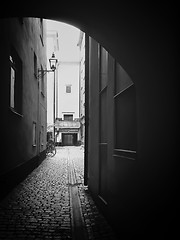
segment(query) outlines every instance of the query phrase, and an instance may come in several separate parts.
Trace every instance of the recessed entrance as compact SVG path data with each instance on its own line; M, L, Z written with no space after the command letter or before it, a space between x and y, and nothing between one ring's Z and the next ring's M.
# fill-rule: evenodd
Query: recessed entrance
M70 146L77 145L77 134L75 133L76 134L72 133L62 133L62 145L65 146Z

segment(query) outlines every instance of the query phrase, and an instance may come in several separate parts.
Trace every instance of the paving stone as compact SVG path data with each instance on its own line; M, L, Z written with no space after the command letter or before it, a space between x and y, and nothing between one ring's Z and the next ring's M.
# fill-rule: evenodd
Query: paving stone
M38 167L5 198L0 203L0 239L73 239L71 213L72 209L70 202L70 197L68 177L69 166L68 159L72 159L76 180L82 213L88 238L86 239L115 239L115 236L112 230L98 210L88 191L88 188L83 185L83 173L84 169L83 162L83 149L79 147L63 147L57 148L57 154L52 158L46 158L39 167Z

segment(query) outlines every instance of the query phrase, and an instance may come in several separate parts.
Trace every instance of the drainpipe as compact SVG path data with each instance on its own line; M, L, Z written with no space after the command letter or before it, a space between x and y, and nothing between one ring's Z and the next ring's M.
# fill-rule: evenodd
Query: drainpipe
M54 91L53 104L53 108L54 122L54 128L53 126L54 132L54 143L56 143L55 134L55 122L56 118L55 111L56 110L55 107L55 99L56 101L55 96L55 79L56 75L55 74L55 69L54 72Z
M40 154L40 81L38 78L38 86L37 90L38 94L37 99L37 123L36 127L37 133L36 132L37 136L37 152L38 160L39 162Z

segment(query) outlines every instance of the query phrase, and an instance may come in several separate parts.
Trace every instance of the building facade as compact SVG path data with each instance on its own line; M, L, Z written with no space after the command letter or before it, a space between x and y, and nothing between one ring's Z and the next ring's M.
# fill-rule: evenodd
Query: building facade
M69 112L63 115L63 120L62 118L58 119L57 117L56 121L56 125L57 141L56 139L57 145L66 146L75 146L80 145L80 122L78 118L77 119L73 119L73 114L69 114Z
M47 102L46 95L46 76L40 73L46 68L46 52L45 29L45 25L43 19L39 18L9 18L7 19L1 19L1 30L2 36L0 40L1 56L1 60L3 58L1 75L4 83L3 92L3 101L1 101L3 120L3 126L8 126L2 129L3 144L3 148L6 153L1 163L0 173L2 194L7 191L14 184L18 182L22 179L36 166L44 159L46 146L46 106Z
M125 172L132 177L137 165L137 140L136 105L136 91L135 84L127 73L122 67L109 53L102 45L89 36L89 113L88 162L88 186L96 202L100 208L114 226L120 223L124 232L127 225L128 220L131 225L134 218L133 209L131 209L131 221L128 218L130 195L135 190L133 184L128 186L128 180L122 187L122 179L125 173ZM114 217L116 213L122 214L123 219L120 218L116 224L117 218ZM125 202L118 203L123 195L125 199ZM133 225L130 226L133 230Z
M56 139L57 145L75 145L79 144L80 138L80 134L79 111L79 61L74 62L68 61L61 61L60 63L59 74L59 96L58 100L59 104L59 110L58 117L56 120L56 130L57 134Z
M79 111L81 127L81 144L84 145L85 141L85 33L81 31L80 32L78 45L80 49L80 62L79 79Z
M47 67L49 64L49 60L52 56L53 52L55 55L55 57L58 61L57 63L55 72L48 73L47 76L47 140L54 137L54 124L55 120L58 116L58 103L59 105L58 96L58 90L59 86L58 85L59 79L58 75L59 71L58 72L59 67L59 58L60 54L59 49L59 32L56 30L49 29L47 23L47 32L46 36L47 46Z
M48 114L47 118L48 126L48 135L54 136L53 131L55 131L55 139L56 145L75 145L79 144L80 138L79 115L79 49L77 46L77 40L71 40L71 35L74 39L74 35L78 35L78 30L67 24L59 23L47 20L47 47L48 51L47 55L47 63L53 51L58 61L57 67L55 73L55 86L54 83L54 78L53 74L48 74L48 87L47 92L48 96ZM55 98L55 112L53 108L54 103ZM55 129L54 126L54 121L55 123Z

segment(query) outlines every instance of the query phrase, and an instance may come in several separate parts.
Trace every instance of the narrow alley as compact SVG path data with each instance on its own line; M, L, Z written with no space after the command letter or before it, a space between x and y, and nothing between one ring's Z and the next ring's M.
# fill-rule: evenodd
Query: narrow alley
M80 147L70 147L57 147L57 154L52 158L46 158L38 168L37 168L6 197L0 202L0 239L83 239L116 239L111 228L99 212L90 195L87 187L83 185L83 161L84 149Z

